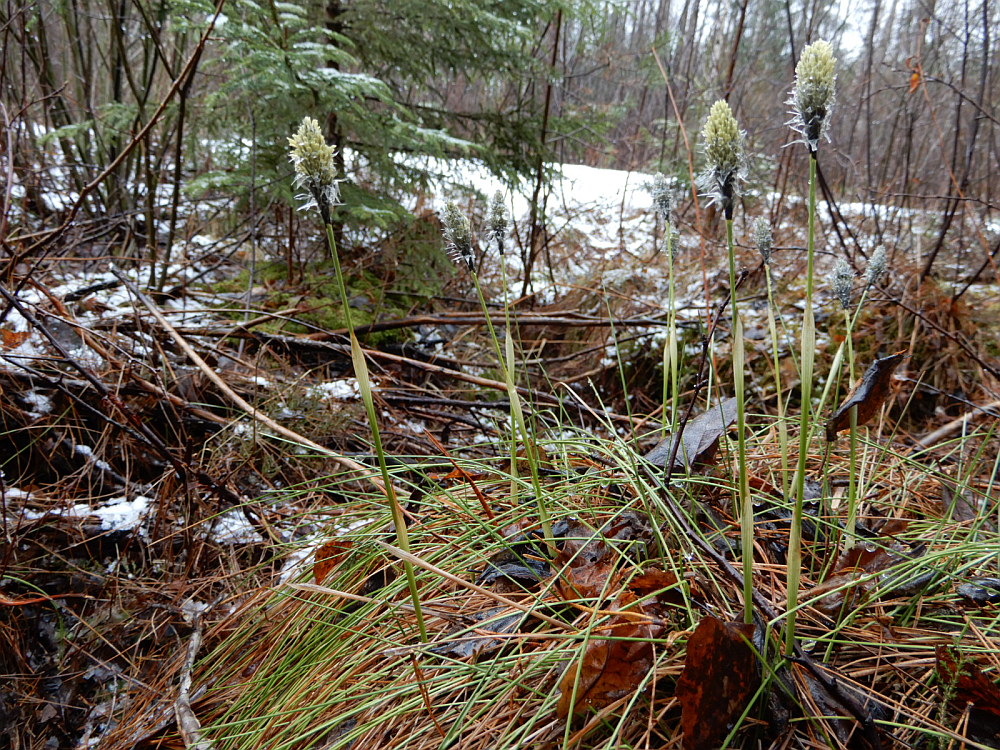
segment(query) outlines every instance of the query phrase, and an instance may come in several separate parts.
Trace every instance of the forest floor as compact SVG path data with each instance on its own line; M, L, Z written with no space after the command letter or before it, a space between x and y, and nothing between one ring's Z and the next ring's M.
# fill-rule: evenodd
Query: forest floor
M844 436L827 443L822 431L852 379L829 374L845 336L842 313L826 287L817 292L816 396L828 386L808 458L804 572L796 652L780 660L792 497L779 434L798 451L798 344L804 298L801 206L785 206L772 266L780 343L770 343L766 278L746 224L738 223L738 262L749 271L738 288L747 348L749 484L754 496L754 623L743 626L739 510L732 507L737 443L724 403L733 391L725 245L696 237L694 212L686 213L674 281L681 361L678 404L664 408L663 346L667 338L668 263L641 184L589 172L575 177L600 190L552 201L552 239L539 259L530 294L520 297L521 254L510 257L521 392L534 426L542 496L533 491L525 457L510 461L511 404L469 275L446 259L437 216L428 211L402 236L391 234L347 259L353 320L368 354L385 446L410 529L413 556L400 553L377 471L331 274L319 242L303 234L294 253L279 226L260 224L256 243L201 233L178 250L150 290L149 267L82 241L34 271L5 303L0 356L3 553L0 563L0 636L3 640L0 739L15 748L250 747L639 747L740 745L925 747L1000 747L1000 537L997 418L1000 414L1000 287L984 281L961 293L943 276L918 282L921 226L890 245L890 275L867 297L853 334L857 376L877 359L902 352L859 439L856 468ZM821 276L844 254L863 272L868 243L843 243L829 226L819 241ZM487 255L479 272L497 325L503 324L501 265ZM414 564L431 644L421 644L400 560ZM685 439L671 477L661 442L675 414ZM857 479L857 544L845 525L852 478ZM842 206L855 237L867 237L872 219ZM700 216L707 237L725 236L711 216ZM541 531L539 500L551 516L551 530Z

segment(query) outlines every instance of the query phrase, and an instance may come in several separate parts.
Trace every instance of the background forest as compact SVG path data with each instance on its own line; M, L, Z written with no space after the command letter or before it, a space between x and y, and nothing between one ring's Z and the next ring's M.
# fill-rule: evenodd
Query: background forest
M0 0L0 506L0 748L429 748L1000 747L1000 439L1000 126L1000 2L737 0ZM817 145L790 126L810 53L834 66L836 95ZM336 181L318 186L305 171L314 156Z

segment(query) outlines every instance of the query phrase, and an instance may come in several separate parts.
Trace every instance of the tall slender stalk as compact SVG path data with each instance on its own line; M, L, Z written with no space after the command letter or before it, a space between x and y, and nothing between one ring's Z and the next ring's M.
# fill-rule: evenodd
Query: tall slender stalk
M768 328L771 342L774 374L777 417L777 427L781 468L782 497L789 498L788 445L787 425L785 421L785 404L781 382L781 351L777 332L773 286L770 261L773 249L773 237L769 222L763 218L758 218L754 225L754 241L761 256L765 272L768 301Z
M740 129L727 102L720 100L713 104L702 133L708 162L707 170L702 177L702 185L713 202L721 206L726 224L732 318L734 387L737 404L738 457L740 478L733 509L739 508L744 576L744 618L746 623L752 623L753 613L752 595L753 587L752 569L753 561L753 508L749 493L746 457L745 430L744 356L742 323L738 312L733 231L733 212L740 194L745 168L744 134Z
M540 483L537 454L534 443L530 439L520 397L513 379L513 373L505 364L506 359L513 360L513 340L507 327L505 347L508 351L508 357L504 356L489 313L477 274L473 270L472 275L475 287L495 349L503 378L507 386L508 396L514 424L521 437L529 467L533 491L545 540L550 544L555 544L550 520ZM512 466L517 463L516 451L511 457Z
M768 298L768 327L772 344L777 420L777 427L780 457L782 497L789 497L789 486L790 482L789 471L788 432L785 417L786 404L784 400L781 379L780 350L777 333L771 272L769 264L765 264L765 270Z
M317 122L307 116L294 137L290 138L291 156L297 175L297 182L308 190L313 204L318 208L324 223L329 250L335 269L338 288L350 338L352 359L367 415L372 438L395 528L399 547L410 553L408 534L404 518L389 475L379 431L365 356L355 334L331 218L331 208L339 199L333 148L327 145ZM412 564L404 560L404 569L418 626L421 641L426 643L428 639Z
M845 307L845 322L848 350L849 376L852 383L855 379L855 362L853 346L853 331L870 289L884 274L886 266L886 254L884 246L879 245L873 252L866 270L866 283L860 300L852 315L846 304ZM848 514L846 524L846 533L845 550L851 549L855 544L858 492L857 467L857 445L858 441L857 406L850 410L849 480L848 501Z
M800 384L801 396L799 449L795 480L795 500L792 525L790 533L787 564L787 598L786 655L791 655L794 651L795 620L801 571L801 539L802 519L805 489L805 475L809 444L813 371L815 348L815 324L812 306L815 228L816 182L816 153L810 153L809 166L809 200L808 223L806 298L801 340L801 375Z
M508 393L512 420L516 429L520 434L529 466L533 490L546 543L555 546L549 516L540 484L537 453L529 434L519 395L514 380L512 368L507 366L504 362L514 360L514 349L510 331L509 311L505 302L507 328L505 348L507 352L506 357L501 347L481 287L475 267L469 222L454 203L449 203L445 208L443 218L445 236L449 243L451 253L464 262L471 274L480 304ZM516 439L512 435L512 453L511 457L512 471L516 471L517 452ZM498 229L494 228L493 233L499 244ZM501 244L501 258L503 253Z
M800 135L809 152L809 191L806 296L801 338L801 398L799 452L795 480L795 500L787 563L787 614L785 652L789 656L794 652L796 612L802 560L801 549L802 516L805 490L805 475L809 449L813 369L815 352L815 323L812 304L814 265L817 165L817 154L820 142L828 135L830 116L834 105L836 60L829 42L821 40L807 46L803 51L796 69L796 79L789 102L793 108L792 129Z
M326 223L326 234L336 274L338 288L350 336L352 360L368 419L374 447L378 462L396 532L399 548L410 554L408 533L404 517L390 477L381 440L365 356L354 331L346 289L337 251L333 225ZM407 561L403 561L404 569L422 642L428 642L428 637L419 598L413 565Z
M732 217L727 217L726 222L732 316L733 324L733 365L735 396L737 400L737 435L739 474L739 490L741 541L743 564L744 592L744 621L748 624L752 623L753 548L754 530L753 504L749 491L746 452L745 423L745 359L742 321L738 313Z

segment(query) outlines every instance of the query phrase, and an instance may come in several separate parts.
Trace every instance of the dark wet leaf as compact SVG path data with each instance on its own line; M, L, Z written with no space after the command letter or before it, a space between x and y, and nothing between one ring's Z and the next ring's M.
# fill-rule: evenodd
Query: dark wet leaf
M849 613L862 604L869 596L880 599L911 596L924 593L927 589L941 574L935 569L924 569L921 573L918 564L890 570L908 560L914 560L926 553L926 545L917 545L907 550L900 542L892 542L882 546L871 544L859 544L838 557L835 574L813 589L809 598L815 598L811 605L829 617L836 617Z
M681 432L682 443L678 450L671 471L677 470L685 466L691 467L697 464L711 464L718 449L718 440L735 421L737 416L737 402L735 398L728 398L690 421ZM673 450L674 435L661 441L645 455L646 460L660 468L664 468Z
M733 723L742 713L758 688L760 681L753 652L747 641L753 637L754 631L753 625L726 622L707 615L701 621L688 642L685 667L677 683L676 693L682 708L682 725L685 750L715 750L731 729Z
M475 584L482 586L488 585L503 579L526 585L532 585L541 581L550 575L550 568L544 561L530 558L524 558L523 562L514 561L487 565L486 569L477 577Z
M834 440L838 433L850 429L850 412L853 407L857 407L857 424L861 425L869 421L878 411L886 400L890 392L890 380L895 369L907 355L903 351L875 361L855 385L845 400L828 421L826 429L827 440Z
M581 659L574 661L567 669L560 682L561 697L557 707L557 714L561 719L589 708L599 709L634 693L642 683L653 665L655 653L652 641L662 635L664 626L650 621L643 604L636 605L636 596L626 589L614 603L610 609L628 612L611 617L607 625L594 630L594 635L613 635L615 640L598 637L588 642ZM644 615L644 621L635 619Z
M653 534L648 518L642 513L624 512L616 516L603 525L598 533L585 526L575 526L567 531L565 541L552 564L555 569L562 571L557 586L561 594L567 599L590 599L613 593L615 572L623 562L639 563L645 559L647 546L652 542Z
M1000 602L1000 578L992 577L978 577L956 586L956 591L959 595L973 603L981 605Z
M829 665L821 664L822 671L827 673L827 680L820 680L808 670L798 670L798 677L804 684L813 705L811 710L834 732L842 747L858 747L881 748L875 722L888 719L889 715L871 693L865 689L853 684Z
M503 645L504 639L496 638L489 634L507 634L516 632L518 625L524 620L524 613L518 612L501 617L496 616L509 609L502 606L474 614L471 618L478 624L472 632L466 626L453 632L462 634L458 637L447 640L433 646L430 651L435 654L450 656L461 659L475 658Z

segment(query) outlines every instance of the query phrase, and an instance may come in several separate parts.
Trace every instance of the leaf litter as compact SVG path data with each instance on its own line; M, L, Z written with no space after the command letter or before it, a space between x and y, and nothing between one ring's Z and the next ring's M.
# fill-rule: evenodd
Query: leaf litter
M557 617L573 630L569 635L486 594L430 577L420 579L435 639L427 648L414 643L394 561L369 551L390 530L372 492L345 478L317 490L321 503L298 510L302 531L286 522L289 511L254 501L282 488L240 486L236 510L255 531L253 540L222 546L187 537L176 549L197 550L234 581L271 554L261 539L295 543L328 529L318 504L372 521L315 551L313 573L323 584L359 598L349 604L318 592L279 590L243 597L233 610L220 610L210 636L214 649L194 671L193 707L210 729L238 726L252 746L437 747L446 741L460 747L555 746L564 730L585 747L653 746L721 742L763 680L771 680L732 737L737 746L782 741L797 747L862 746L875 719L883 746L915 747L942 724L956 736L996 747L989 720L997 701L987 685L995 668L983 648L992 642L999 584L995 559L995 491L976 476L957 484L904 480L906 469L891 452L871 479L864 525L875 530L888 521L910 520L911 527L874 535L854 558L836 559L827 534L809 533L801 632L817 673L796 660L770 676L746 644L751 631L732 622L740 608L738 584L726 568L737 548L727 465L735 403L725 398L686 425L671 473L690 468L692 480L671 490L700 523L694 535L715 534L714 557L672 515L664 489L634 470L633 458L603 431L589 436L590 454L578 445L548 467L543 489L555 502L558 552L546 548L530 509L535 499L514 491L502 464L464 460L449 479L428 468L417 468L411 481L429 479L427 490L413 496L407 514L420 556L530 610ZM758 525L777 543L763 545L755 585L764 605L780 612L784 595L780 479L766 450L753 458L751 483L775 511ZM169 728L144 732L160 697L176 694L176 682L170 674L130 708L121 731L106 737L108 748L172 742ZM140 540L113 529L98 542L78 520L46 514L47 531L27 540L44 548L47 533L84 535L88 545L104 544L133 563ZM809 493L822 501L829 481L843 475L844 458L835 456L829 468L810 459ZM234 466L286 458L262 432L252 453L234 458ZM884 403L862 381L848 400L873 416ZM758 653L775 653L774 635L758 624L751 638ZM673 436L646 455L649 463L663 470L673 449ZM95 465L84 467L91 486L118 481ZM909 567L933 569L936 582L904 580ZM21 613L54 630L54 622L27 604ZM205 513L213 494L193 498L192 518ZM177 639L188 634L179 617L163 623ZM940 695L924 689L930 668L937 669ZM176 403L187 419L206 419L191 403ZM830 419L834 436L843 429L844 407ZM833 526L819 506L813 529ZM314 474L290 478L285 487L315 482ZM97 587L76 584L75 594L102 595ZM61 605L67 618L88 613ZM415 673L402 653L421 664ZM700 706L723 705L717 715ZM146 448L134 455L150 464ZM170 520L151 517L149 528Z

